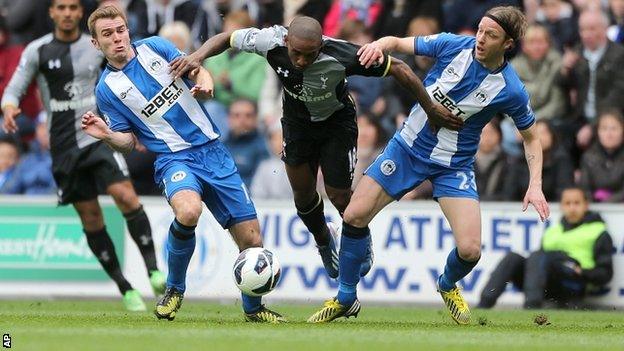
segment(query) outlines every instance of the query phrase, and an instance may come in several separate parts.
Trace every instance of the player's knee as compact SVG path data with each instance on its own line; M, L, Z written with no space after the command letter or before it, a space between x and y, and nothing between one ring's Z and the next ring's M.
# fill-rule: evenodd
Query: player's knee
M479 242L473 242L458 246L458 252L460 257L464 260L470 262L474 262L478 260L481 256L481 246Z
M347 206L344 212L343 217L344 222L352 226L360 228L366 227L368 224L368 220L352 206Z
M129 191L127 192L121 192L116 194L115 198L116 202L120 208L124 213L132 211L138 209L139 205L138 197L134 191Z
M176 217L178 221L182 224L190 226L196 225L198 221L202 211L201 201L200 203L191 202L180 204L176 210Z
M350 191L329 192L328 190L328 197L331 202L337 210L341 213L345 211L349 202L351 195L351 191L349 190Z

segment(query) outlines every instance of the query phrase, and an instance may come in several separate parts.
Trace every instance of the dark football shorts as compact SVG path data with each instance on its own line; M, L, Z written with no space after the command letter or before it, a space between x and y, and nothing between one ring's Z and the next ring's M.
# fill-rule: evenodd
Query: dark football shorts
M97 142L79 150L75 149L57 155L53 154L53 173L58 189L58 202L62 205L95 199L100 194L106 193L106 189L112 184L129 179L128 167L122 154L114 151L108 146L102 142Z
M282 159L287 165L296 166L307 163L315 170L320 166L324 179L325 184L338 189L346 189L351 187L356 161L356 151L358 134L355 111L351 109L346 108L337 112L325 121L317 122L291 118L282 118L283 140L283 150Z

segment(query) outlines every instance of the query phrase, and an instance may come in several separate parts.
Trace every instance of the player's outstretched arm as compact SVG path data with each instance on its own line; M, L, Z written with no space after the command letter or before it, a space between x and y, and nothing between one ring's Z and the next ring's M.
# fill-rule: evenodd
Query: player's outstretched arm
M422 82L414 73L407 64L400 60L390 56L391 64L388 74L392 75L401 85L404 88L410 91L422 107L426 113L430 123L437 127L442 127L453 130L459 130L463 125L463 120L441 105L432 101Z
M92 112L88 111L82 116L81 125L82 129L89 135L97 139L103 140L105 142L115 150L124 153L128 153L134 148L135 138L132 133L113 132L102 119L97 116Z
M223 32L212 37L207 41L196 51L189 55L177 57L170 64L170 70L175 79L181 77L188 72L199 68L204 60L209 57L217 55L224 51L230 47L230 38L233 32Z
M384 59L384 52L398 52L408 54L414 54L414 37L399 38L397 37L388 36L379 39L371 43L365 44L358 50L358 54L361 65L365 66L367 68L376 63L382 64Z
M525 154L530 174L529 186L523 201L523 212L528 208L529 203L533 205L539 215L541 220L544 221L550 216L549 206L542 191L542 176L543 154L541 144L537 135L535 124L525 130L520 131L523 139Z

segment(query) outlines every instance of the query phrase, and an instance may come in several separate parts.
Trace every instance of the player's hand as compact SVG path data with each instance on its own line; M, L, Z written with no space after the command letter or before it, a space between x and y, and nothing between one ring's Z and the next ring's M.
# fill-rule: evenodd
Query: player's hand
M542 222L543 222L549 217L550 213L549 206L541 189L541 187L529 186L523 201L523 205L522 210L523 212L527 210L529 203L532 204L535 209L538 213Z
M182 77L185 74L190 71L193 71L201 66L201 59L194 53L189 55L180 56L173 60L170 64L170 72L175 79Z
M213 97L213 87L209 85L210 86L206 86L206 84L195 84L190 90L190 92L194 98L205 100Z
M440 128L446 128L452 130L458 130L463 127L464 121L460 118L456 116L450 111L446 108L440 104L434 102L430 108L425 109L426 114L429 121L431 125Z
M366 68L368 68L374 64L379 64L379 65L383 64L384 60L384 55L383 51L380 46L377 42L374 42L363 45L358 51L357 54L359 57L360 64Z
M90 111L89 111L82 115L81 125L82 129L89 135L98 139L103 139L107 137L110 133L110 129L103 120Z
M18 131L18 127L15 121L16 116L17 116L21 113L21 109L12 105L6 105L3 109L3 122L2 126L3 130L7 133L15 133Z

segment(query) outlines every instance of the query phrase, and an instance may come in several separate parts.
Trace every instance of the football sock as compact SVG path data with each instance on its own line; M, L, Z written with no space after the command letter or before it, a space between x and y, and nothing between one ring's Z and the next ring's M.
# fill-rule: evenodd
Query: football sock
M339 303L345 306L350 306L355 300L357 296L356 288L360 277L360 268L365 259L368 246L370 231L368 227L362 228L355 227L343 222L339 256L339 289L337 297Z
M458 253L457 248L454 248L447 257L447 259L443 274L438 279L439 288L443 291L450 291L455 287L455 283L467 275L475 267L479 260L472 262L467 261L461 258Z
M260 296L256 297L247 295L243 293L241 293L241 297L242 301L243 309L245 313L249 314L257 312L261 307L261 305L262 297Z
M142 205L138 209L126 214L124 214L130 235L137 245L145 263L148 273L158 270L155 253L150 223Z
M122 295L126 293L128 290L132 290L132 287L123 275L115 250L114 246L106 229L104 226L101 230L91 231L84 230L88 245L93 253L109 276L117 285Z
M168 268L167 287L173 287L180 292L184 293L186 287L185 282L186 274L188 266L195 248L195 230L196 226L187 226L180 223L175 218L170 227L167 246L168 256Z
M301 208L296 205L298 215L311 233L312 233L318 246L325 246L329 244L329 231L326 222L324 212L324 206L322 197L316 191L316 196L312 202L304 207Z

